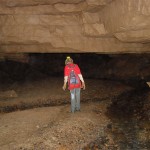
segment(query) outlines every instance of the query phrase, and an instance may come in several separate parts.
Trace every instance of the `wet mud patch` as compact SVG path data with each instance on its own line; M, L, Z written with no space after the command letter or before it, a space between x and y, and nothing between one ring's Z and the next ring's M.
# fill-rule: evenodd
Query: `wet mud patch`
M145 119L150 120L150 110L148 110L148 108L150 101L149 97L150 91L150 89L133 89L135 90L128 91L123 93L116 97L112 99L112 103L108 108L108 115L110 115L117 118L119 117L122 118L122 117L125 118L137 117L138 121L140 118L141 120Z
M50 99L46 100L37 100L37 103L23 103L22 101L22 103L10 106L8 106L0 107L0 113L8 113L21 110L33 109L34 108L49 107L58 106L62 106L66 104L70 104L70 101L68 100L58 99L56 100ZM94 98L92 99L88 98L86 99L82 99L82 103L94 102L98 102L106 100L107 98L102 99L98 98ZM98 111L97 113L99 113Z
M56 99L52 98L54 99L39 99L35 101L37 102L33 102L27 103L21 102L21 103L13 105L1 106L0 109L0 113L8 113L16 111L26 110L36 108L48 107L59 106L63 106L67 104L70 104L70 99L65 100L63 99ZM84 100L83 98L81 104L86 103L94 103L99 102L106 101L110 100L110 97L98 98L85 98L84 96ZM97 114L101 114L101 110L94 110L92 111L96 113ZM115 95L113 96L111 97L114 98L117 96ZM9 99L8 100L9 102Z
M146 150L150 149L150 142L149 144L150 136L150 122L149 109L148 109L150 105L149 93L150 95L149 89L145 89L141 90L142 89L137 89L132 91L123 93L119 96L115 98L112 100L112 104L108 107L107 113L108 118L110 118L112 123L108 126L107 127L106 133L110 136L116 146L117 145L120 149L139 150Z
M0 107L0 113L8 113L20 110L24 110L43 107L48 107L57 106L64 105L70 103L67 101L63 101L62 99L55 101L54 101L50 99L49 99L44 101L42 100L37 100L38 103L23 103L22 101L22 103L10 106L8 106Z

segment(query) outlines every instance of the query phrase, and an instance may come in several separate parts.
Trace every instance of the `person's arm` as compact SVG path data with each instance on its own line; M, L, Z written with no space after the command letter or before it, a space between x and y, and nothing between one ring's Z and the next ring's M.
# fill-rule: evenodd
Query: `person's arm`
M66 66L65 65L64 72L64 83L62 89L65 90L66 90L68 78L68 70Z
M66 90L68 78L68 76L65 76L64 79L64 83L62 88L64 89L62 90Z
M78 65L76 65L77 72L80 79L82 83L82 87L85 91L85 83L82 75L80 69Z
M82 82L84 82L84 80L82 74L78 74L79 77Z
M82 83L82 87L85 91L85 84L82 74L78 74L79 77Z

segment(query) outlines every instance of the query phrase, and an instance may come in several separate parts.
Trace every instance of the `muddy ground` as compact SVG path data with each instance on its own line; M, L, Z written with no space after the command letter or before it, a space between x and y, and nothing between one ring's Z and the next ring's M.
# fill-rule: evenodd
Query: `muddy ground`
M45 78L47 79L43 79L35 81L31 81L20 83L22 82L16 82L5 87L1 88L0 97L0 112L8 112L25 109L38 107L47 106L52 106L70 103L70 97L69 90L63 91L62 88L63 82L63 78ZM97 80L87 79L86 82L86 91L82 90L81 92L81 96L82 102L91 101L100 101L111 97L111 98L116 96L124 92L125 91L129 91L133 89L132 87L122 84L119 82L103 80Z
M149 140L150 140L149 103L150 95L149 90L142 91L121 83L113 81L101 80L94 80L90 79L86 80L86 90L81 92L81 112L70 113L70 96L69 91L63 91L62 86L63 82L62 78L46 78L38 81L21 83L14 83L6 87L1 88L0 105L0 149L3 150L47 150L102 150L146 150L150 149Z

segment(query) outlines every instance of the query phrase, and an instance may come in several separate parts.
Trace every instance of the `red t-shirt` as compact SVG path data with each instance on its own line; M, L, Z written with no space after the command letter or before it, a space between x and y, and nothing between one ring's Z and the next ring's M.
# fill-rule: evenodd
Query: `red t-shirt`
M64 69L64 76L68 76L68 79L69 79L70 71L71 71L70 67L74 67L74 72L78 75L78 74L81 74L81 72L80 69L77 64L73 64L74 63L66 65ZM70 90L74 89L74 88L81 88L81 83L78 84L76 85L71 85L71 84L69 84L69 82L68 82L68 88ZM75 66L75 67L74 66ZM79 79L80 80L80 79Z

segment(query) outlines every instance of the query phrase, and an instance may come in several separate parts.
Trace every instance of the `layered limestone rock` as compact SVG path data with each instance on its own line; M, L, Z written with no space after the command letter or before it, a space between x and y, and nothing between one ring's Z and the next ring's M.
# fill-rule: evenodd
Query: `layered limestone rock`
M112 3L110 4L101 11L99 16L104 24L107 31L112 33L115 37L122 41L127 42L146 42L144 43L150 42L150 1L148 0L116 0Z
M28 52L86 52L109 53L118 53L145 52L149 52L150 48L150 43L149 45L150 37L150 2L146 0L35 0L0 0L0 53L10 53L17 52L21 53Z

